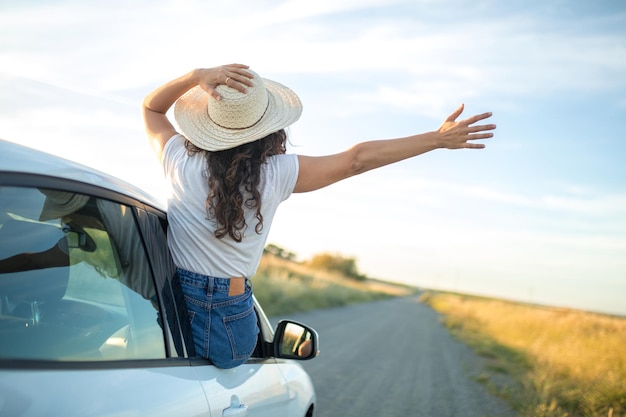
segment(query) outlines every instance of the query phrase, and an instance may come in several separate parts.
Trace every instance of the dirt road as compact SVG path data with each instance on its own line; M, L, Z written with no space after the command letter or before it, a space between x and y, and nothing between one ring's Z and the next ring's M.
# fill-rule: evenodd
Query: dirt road
M502 400L491 395L475 378L480 372L483 361L465 346L454 340L440 323L438 314L412 297L311 312L288 317L312 326L319 332L321 341L321 354L317 359L303 363L315 383L318 399L318 417L507 417L516 415Z

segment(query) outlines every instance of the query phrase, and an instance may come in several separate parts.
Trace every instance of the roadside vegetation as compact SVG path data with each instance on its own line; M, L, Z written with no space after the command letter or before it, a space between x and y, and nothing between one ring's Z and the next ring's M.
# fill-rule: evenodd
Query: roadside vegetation
M611 417L626 416L626 318L597 314L575 310L540 307L486 298L439 292L427 292L421 297L423 301L442 314L444 322L453 335L487 359L489 364L478 379L496 394L505 398L519 413L519 417Z
M327 253L316 255L309 261L297 262L295 254L274 245L267 245L256 275L252 277L254 293L268 316L275 316L352 304L379 300L395 296L403 296L418 293L415 288L398 284L388 283L369 278L359 273L355 259Z

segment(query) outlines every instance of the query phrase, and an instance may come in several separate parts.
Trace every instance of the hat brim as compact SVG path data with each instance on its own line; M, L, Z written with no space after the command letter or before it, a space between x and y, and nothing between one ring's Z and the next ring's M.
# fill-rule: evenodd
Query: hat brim
M41 221L45 221L60 218L72 214L86 205L90 197L86 195L56 190L40 189L40 190L46 197L39 219Z
M299 119L302 112L302 104L295 92L280 83L266 79L262 79L268 94L268 107L262 118L252 126L244 129L230 129L217 125L208 115L207 106L208 100L215 100L198 86L191 89L177 100L174 111L174 116L179 127L186 138L199 148L211 151L217 151L229 149L258 140L287 127ZM229 87L219 85L217 89Z

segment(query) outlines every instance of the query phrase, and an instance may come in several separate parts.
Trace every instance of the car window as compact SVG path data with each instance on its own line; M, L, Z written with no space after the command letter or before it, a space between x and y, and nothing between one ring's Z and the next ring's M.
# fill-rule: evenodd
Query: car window
M0 187L0 358L75 361L88 361L164 358L166 354L162 327L153 278L132 209L125 205L87 195L56 190L21 187Z

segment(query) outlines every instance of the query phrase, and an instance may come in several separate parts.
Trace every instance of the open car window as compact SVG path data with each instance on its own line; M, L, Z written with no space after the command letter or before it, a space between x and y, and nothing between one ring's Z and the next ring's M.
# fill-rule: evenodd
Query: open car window
M162 325L153 278L132 210L127 206L91 196L56 190L24 187L0 187L0 359L28 359L66 361L95 361L166 358Z

